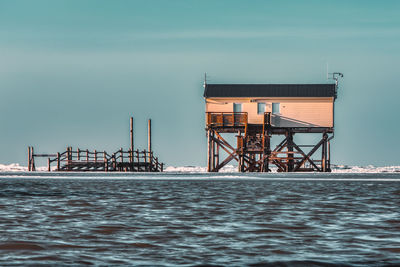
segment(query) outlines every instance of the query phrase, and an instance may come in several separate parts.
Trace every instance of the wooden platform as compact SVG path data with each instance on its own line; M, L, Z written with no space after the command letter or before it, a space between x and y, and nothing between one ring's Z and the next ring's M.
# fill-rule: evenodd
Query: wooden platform
M153 152L144 150L140 151L139 150L131 151L132 150L125 151L121 148L116 152L111 154L111 155L106 152L92 151L79 149L73 150L72 147L68 147L65 152L53 154L34 154L32 146L29 149L29 160L28 162L29 170L34 171L35 169L35 157L48 157L48 171L52 171L52 166L56 165L55 171L100 172L112 172L116 171L121 172L162 172L164 168L164 164L159 162L158 157L154 157Z

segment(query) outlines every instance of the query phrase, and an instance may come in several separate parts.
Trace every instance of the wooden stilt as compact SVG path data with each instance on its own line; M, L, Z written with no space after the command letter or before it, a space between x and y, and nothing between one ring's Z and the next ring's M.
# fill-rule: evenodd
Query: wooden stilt
M151 152L152 150L152 139L151 124L151 119L149 119L148 122L148 151Z
M31 147L31 171L36 171L35 164L35 158L34 149L35 148Z
M57 152L57 171L60 171L60 154L61 153Z
M288 160L287 169L288 172L292 172L294 168L294 162L293 157L294 159L293 150L293 133L290 131L288 131L286 137L287 135L287 149L288 153L287 156Z
M107 152L103 151L103 157L104 167L104 171L107 172L108 170L108 166L109 168L108 164L107 155L106 157L106 153Z
M322 139L323 139L322 148L321 166L321 170L322 172L326 172L327 169L326 162L327 139L327 135L328 134L324 133Z
M207 152L207 171L210 172L212 171L212 167L211 150L211 130L208 130L207 133L207 142L208 144L207 149L208 147Z
M133 117L130 117L130 150L133 151L134 151L134 141L133 126Z
M331 172L330 159L330 142L328 139L327 144L327 171L330 172Z
M28 146L28 171L31 171L31 148L32 147Z

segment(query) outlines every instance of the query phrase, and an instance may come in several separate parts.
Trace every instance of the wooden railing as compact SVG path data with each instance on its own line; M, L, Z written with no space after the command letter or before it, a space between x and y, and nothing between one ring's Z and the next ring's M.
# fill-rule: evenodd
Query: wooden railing
M162 172L164 168L164 164L159 161L158 157L154 157L153 152L144 150L142 151L137 150L131 151L132 150L124 151L122 148L110 155L106 152L84 150L80 149L74 150L69 146L63 153L58 153L52 158L48 157L48 169L50 172L52 164L56 163L56 170L60 171L131 171L138 172L142 171L153 172Z
M207 126L210 127L246 127L248 123L248 116L247 112L206 112L206 116Z

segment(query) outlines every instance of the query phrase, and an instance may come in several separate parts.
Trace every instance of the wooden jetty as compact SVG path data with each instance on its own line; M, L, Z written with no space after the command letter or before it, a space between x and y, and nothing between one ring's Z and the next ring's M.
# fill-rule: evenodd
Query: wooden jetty
M110 154L105 151L90 151L87 149L82 149L78 148L74 150L72 147L68 147L63 153L58 152L55 154L40 154L34 153L34 148L30 146L28 148L28 171L35 171L36 169L35 158L47 158L47 170L51 171L55 165L55 171L73 171L82 172L86 171L97 172L162 172L164 169L164 164L159 161L158 157L154 156L151 145L151 119L148 120L148 149L144 150L134 149L133 120L133 116L130 119L130 147L127 151L122 148L111 154Z

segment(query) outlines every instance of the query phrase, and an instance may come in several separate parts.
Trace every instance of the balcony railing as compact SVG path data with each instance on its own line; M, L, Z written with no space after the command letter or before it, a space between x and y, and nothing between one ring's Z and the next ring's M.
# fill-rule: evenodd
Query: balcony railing
M206 118L207 126L210 127L246 127L248 123L248 116L247 112L207 112L206 114Z

